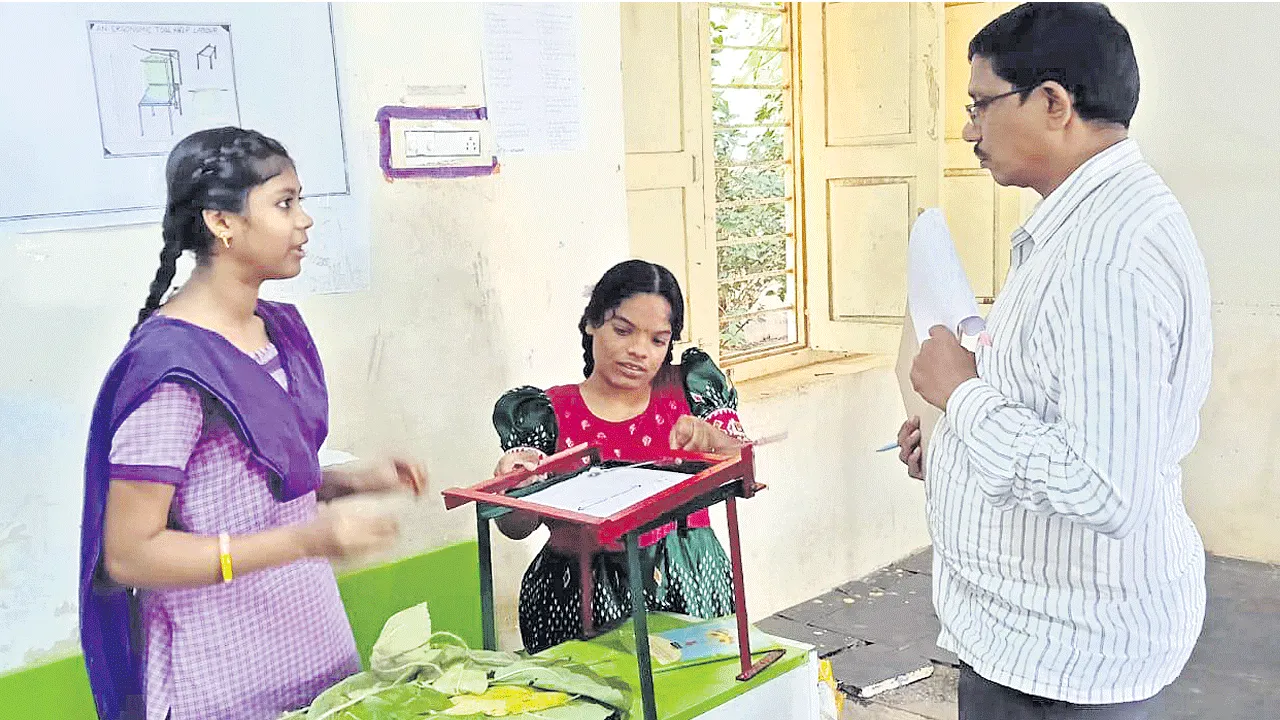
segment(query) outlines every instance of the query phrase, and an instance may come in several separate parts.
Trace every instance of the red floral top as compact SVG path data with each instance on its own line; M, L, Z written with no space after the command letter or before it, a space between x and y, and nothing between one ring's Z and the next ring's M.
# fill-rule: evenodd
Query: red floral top
M552 387L544 392L532 387L517 388L505 394L495 409L494 422L505 451L530 447L547 455L586 443L600 447L603 458L635 462L659 460L670 455L670 430L682 415L693 415L702 418L732 436L745 439L737 412L737 392L709 358L701 350L691 349L684 354L680 367L683 383L654 385L647 410L632 418L618 423L600 419L588 409L577 384ZM674 523L641 535L641 546L652 546L675 528ZM688 516L689 527L709 527L709 512L705 509Z

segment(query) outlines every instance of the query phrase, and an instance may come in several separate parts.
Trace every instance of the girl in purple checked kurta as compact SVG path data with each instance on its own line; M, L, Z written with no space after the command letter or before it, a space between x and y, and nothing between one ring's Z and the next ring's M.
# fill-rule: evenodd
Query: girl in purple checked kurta
M108 375L94 411L87 460L81 567L81 633L86 662L100 717L154 720L200 718L268 719L310 703L319 692L360 668L357 653L329 560L385 547L396 536L394 521L317 503L339 494L406 486L421 493L426 477L418 464L395 458L321 471L316 454L327 433L327 397L320 360L305 325L294 307L258 300L261 282L298 274L311 220L299 206L301 188L292 162L280 144L253 131L223 128L196 133L175 146L166 168L169 191L160 268L131 339ZM174 275L174 262L186 250L195 252L199 265L181 291L162 307L159 301Z

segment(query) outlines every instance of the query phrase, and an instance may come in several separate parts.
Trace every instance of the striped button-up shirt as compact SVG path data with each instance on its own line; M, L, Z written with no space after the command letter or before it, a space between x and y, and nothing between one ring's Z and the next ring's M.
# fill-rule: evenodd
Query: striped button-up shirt
M992 343L977 350L978 376L956 388L932 439L926 462L927 510L934 547L934 599L943 630L938 641L989 680L1035 695L1082 704L1126 703L1151 697L1178 676L1201 630L1205 599L1203 544L1183 505L1180 462L1195 445L1211 372L1210 298L1203 258L1181 206L1132 141L1125 139L1091 158L1043 201L1013 238L1011 271L987 321Z

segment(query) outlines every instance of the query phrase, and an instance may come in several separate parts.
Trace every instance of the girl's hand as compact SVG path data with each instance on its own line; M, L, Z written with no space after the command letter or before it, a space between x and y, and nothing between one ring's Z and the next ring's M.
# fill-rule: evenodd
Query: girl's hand
M690 415L680 417L674 425L670 434L669 442L671 449L677 450L715 454L732 454L741 450L742 444L706 421Z
M427 471L422 464L412 459L400 456L388 456L368 461L358 461L347 471L348 475L349 492L355 493L391 491L401 489L407 489L420 496L426 491L428 483Z
M500 459L494 471L494 476L504 475L519 470L535 470L542 459L542 453L532 449L520 449L505 453ZM516 487L523 487L539 480L544 476L531 476Z
M320 504L316 519L298 528L305 555L309 557L324 557L332 559L345 559L387 550L392 546L398 535L398 523L389 515L372 513L349 504Z

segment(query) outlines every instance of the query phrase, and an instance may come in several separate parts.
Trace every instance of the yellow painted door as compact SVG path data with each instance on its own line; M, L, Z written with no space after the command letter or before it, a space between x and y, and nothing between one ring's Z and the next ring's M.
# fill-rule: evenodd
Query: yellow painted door
M713 205L707 180L712 165L710 131L705 104L709 78L709 41L706 4L691 3L624 3L620 4L627 199L631 249L634 256L667 266L679 279L686 298L686 329L676 348L696 344L718 359L718 328L714 289L716 281ZM711 292L691 292L691 288L710 288Z
M911 225L921 210L940 205L943 154L944 12L943 3L805 3L799 3L801 83L801 148L806 248L809 277L809 321L811 346L821 350L893 353L899 344L906 294L906 247Z

